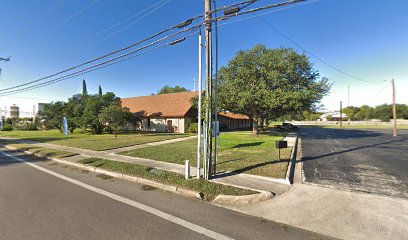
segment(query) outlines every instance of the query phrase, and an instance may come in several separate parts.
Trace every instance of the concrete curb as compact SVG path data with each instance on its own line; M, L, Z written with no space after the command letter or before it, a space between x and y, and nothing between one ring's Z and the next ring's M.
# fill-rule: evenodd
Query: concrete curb
M24 151L25 154L33 155L44 158L63 164L86 170L92 172L98 173L106 175L113 177L151 186L165 191L183 195L183 196L203 200L205 196L202 192L192 190L175 186L169 185L138 177L109 171L95 167L90 166L86 166L82 164L68 161L56 158L49 157L45 157L38 154L33 153L29 151ZM272 193L267 191L251 190L256 191L260 193L255 194L239 196L227 195L218 195L211 203L218 204L225 203L232 204L245 204L258 202L266 200L271 198L275 195ZM21 151L11 146L4 145L7 149ZM244 187L236 186L235 187L242 188Z
M166 191L179 194L184 196L198 199L203 200L205 195L201 192L196 191L175 186L168 185L157 182L150 180L134 176L109 171L95 167L87 166L77 163L55 158L42 156L29 151L24 151L25 154L33 155L44 158L63 164L75 167L89 171L106 175L113 177L130 181L135 182L141 184L147 185ZM4 145L7 149L21 151L13 147L6 145Z
M264 201L270 199L274 196L271 192L266 191L262 191L261 193L255 194L239 196L223 195L218 195L212 202L212 203L217 204L232 204L236 205L241 204L246 204L259 202Z
M290 160L287 171L285 180L288 184L292 185L294 180L294 176L296 161L297 158L298 144L299 137L297 133L296 138L294 145L292 149Z

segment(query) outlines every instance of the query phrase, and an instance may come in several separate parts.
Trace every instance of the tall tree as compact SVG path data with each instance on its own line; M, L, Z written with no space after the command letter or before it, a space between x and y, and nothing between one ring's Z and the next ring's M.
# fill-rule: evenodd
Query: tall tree
M66 103L61 101L57 101L49 104L46 104L43 111L39 112L39 116L43 119L44 119L44 124L46 128L53 128L58 129L61 133L63 132L62 128L63 124L63 118L65 110L66 104Z
M101 96L95 95L89 95L87 98L82 117L81 118L81 124L83 128L90 128L93 132L97 134L101 134L104 128L104 124L99 121L99 115L104 108L111 105L115 105L120 106L121 102L120 98L115 96L115 94L111 92L107 92L107 93Z
M102 89L100 84L98 90L98 95L101 96L103 95Z
M119 105L115 104L112 104L102 109L99 115L99 119L100 123L104 125L108 130L108 131L112 133L117 137L117 133L120 129L122 127L127 123L132 121L133 117L133 115L129 110L128 108L123 108Z
M82 95L83 97L87 96L88 92L87 91L87 87L85 79L83 79L82 86Z
M346 114L350 121L352 120L356 120L355 118L356 114L360 111L360 108L352 106L348 106L350 107L343 108L343 112Z
M157 94L164 94L175 93L184 92L188 92L189 90L185 88L180 86L176 86L172 87L166 85L160 89Z
M262 125L266 119L273 119L284 115L291 114L295 115L307 110L315 110L320 100L329 92L330 86L327 78L320 78L318 72L313 69L313 65L305 54L299 54L291 48L269 49L262 45L258 45L247 51L239 51L235 57L229 62L227 67L222 67L219 72L219 92L221 108L226 109L232 112L246 115L253 119L253 131L255 135L259 133L259 125Z

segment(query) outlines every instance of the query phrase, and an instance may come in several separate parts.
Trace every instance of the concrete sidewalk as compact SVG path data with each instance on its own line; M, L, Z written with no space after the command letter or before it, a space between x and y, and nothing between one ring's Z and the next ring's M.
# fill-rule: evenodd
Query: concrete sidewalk
M361 193L344 191L303 184L295 184L289 191L271 200L247 205L223 205L223 206L248 214L279 222L342 239L404 239L408 236L408 200Z
M188 137L178 138L154 142L143 144L136 145L125 147L112 149L104 151L102 152L113 154L121 152L124 152L139 149L154 146L158 146L160 145L172 143L185 141L197 138L197 136L192 136Z
M92 157L101 158L115 161L131 163L147 166L159 169L184 175L185 173L185 166L180 164L171 163L149 159L114 154L114 152L89 150L53 144L28 141L14 138L6 138L11 139L21 142L21 143L32 144L36 146L41 147L65 151L78 154L81 156L75 156L65 159L75 161L83 158ZM256 190L269 191L277 195L284 193L290 188L290 185L286 184L280 179L275 179L266 177L243 174L232 174L228 173L223 176L216 179L213 181L223 184ZM184 140L184 138L180 139L172 139L171 141L167 140L159 142L147 144L143 144L143 147L155 146ZM197 168L190 166L190 173L192 177L196 176ZM132 149L136 149L136 146L132 146ZM130 147L126 147L126 149L130 149ZM190 140L193 137L189 137ZM190 161L194 161L192 158Z

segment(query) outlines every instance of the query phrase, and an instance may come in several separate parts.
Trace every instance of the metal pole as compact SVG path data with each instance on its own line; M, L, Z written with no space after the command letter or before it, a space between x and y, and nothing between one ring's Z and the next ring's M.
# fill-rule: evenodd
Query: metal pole
M342 101L340 101L340 128L342 128Z
M201 137L202 131L201 127L202 121L201 111L202 101L202 37L201 30L200 28L199 41L199 69L198 90L198 137L197 158L197 171L196 175L197 179L200 179L200 169L201 165L200 161L201 159Z
M392 105L393 117L393 136L396 137L397 137L397 122L396 105L396 95L395 82L393 78L392 81L392 87L393 91L392 95L393 107Z
M218 116L218 21L216 21L215 24L215 96L214 111L215 115L214 120L215 124L214 129L215 133L214 144L214 166L213 168L214 172L214 176L216 176L217 170L216 170L218 159L218 143L219 129L217 128ZM214 5L214 9L217 9L216 4L216 0L213 1ZM215 18L217 18L217 12L215 12Z

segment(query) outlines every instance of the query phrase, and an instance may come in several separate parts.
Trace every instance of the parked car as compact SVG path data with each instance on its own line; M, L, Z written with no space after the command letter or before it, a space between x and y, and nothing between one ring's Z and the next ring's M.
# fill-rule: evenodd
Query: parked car
M284 123L281 125L275 125L275 129L281 131L296 131L298 130L298 126L296 126L290 123Z

